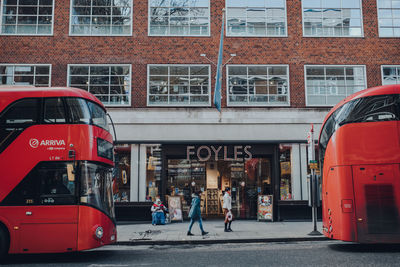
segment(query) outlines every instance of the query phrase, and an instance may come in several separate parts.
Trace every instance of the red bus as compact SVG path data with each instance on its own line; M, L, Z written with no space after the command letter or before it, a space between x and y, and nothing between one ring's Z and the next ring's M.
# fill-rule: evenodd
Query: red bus
M361 91L346 98L333 108L326 117L319 138L319 149L323 179L322 183L323 229L324 235L332 239L362 243L396 243L400 242L400 142L400 85L388 85L371 88Z
M113 140L109 130L105 108L98 99L86 91L72 88L48 88L0 87L0 256L4 256L8 253L48 253L78 251L89 249L116 242L116 227L112 194Z

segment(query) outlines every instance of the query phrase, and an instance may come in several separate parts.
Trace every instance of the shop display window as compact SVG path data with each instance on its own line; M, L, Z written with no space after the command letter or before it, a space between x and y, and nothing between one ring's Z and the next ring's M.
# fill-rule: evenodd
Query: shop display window
M201 191L201 207L203 216L207 217L222 216L223 196L224 192L227 187L231 187L232 205L232 211L235 218L255 218L257 211L257 199L258 195L272 195L272 184L270 158L253 158L245 161L222 160L201 162L197 160L173 159L168 159L168 166L167 196L181 196L183 214L186 216L191 203L191 194L196 191Z
M202 193L201 197L202 201L201 203L202 211L204 210L204 206L206 186L206 163L194 160L172 159L168 159L168 177L167 190L166 195L171 196L181 196L182 210L187 213L189 209L191 203L192 197L191 198L192 193L201 191Z
M280 181L280 200L292 200L292 184L291 161L291 157L292 145L288 144L281 144L279 148L280 148L280 176L281 174Z
M115 149L116 152L115 157L115 167L113 171L113 186L114 202L130 202L130 188L131 158L131 145L123 145L121 146L116 146Z
M161 158L161 146L157 145L158 146L148 146L146 149L146 201L150 201L154 202L160 194L159 189L160 191L161 173L161 169L162 165Z

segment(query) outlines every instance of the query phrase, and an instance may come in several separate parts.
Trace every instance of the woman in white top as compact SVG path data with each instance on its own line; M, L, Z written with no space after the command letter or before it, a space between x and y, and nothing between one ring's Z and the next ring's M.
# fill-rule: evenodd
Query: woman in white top
M230 188L228 187L225 188L225 193L223 199L223 208L225 219L224 224L225 222L225 232L232 232L231 225L233 217L232 218L231 207L231 203L232 201ZM227 216L228 212L229 212L231 216Z

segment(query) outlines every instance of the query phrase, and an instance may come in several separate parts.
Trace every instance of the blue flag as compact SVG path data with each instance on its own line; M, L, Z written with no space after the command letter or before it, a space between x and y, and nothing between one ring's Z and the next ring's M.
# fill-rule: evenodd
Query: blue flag
M221 111L221 101L222 97L221 94L222 76L222 72L223 64L222 66L223 48L224 26L224 11L223 11L220 41L218 59L217 66L216 81L214 93L214 104L220 113Z

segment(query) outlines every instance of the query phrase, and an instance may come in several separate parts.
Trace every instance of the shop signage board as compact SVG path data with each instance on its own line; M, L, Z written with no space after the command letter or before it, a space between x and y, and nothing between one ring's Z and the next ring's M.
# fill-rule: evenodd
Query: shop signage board
M211 177L207 177L207 188L209 189L214 188L212 189L217 188L218 188L218 177L216 176L212 177L214 176L209 176Z
M258 195L258 203L257 220L260 221L273 221L273 195Z
M181 198L178 196L169 196L168 199L168 206L170 218L171 221L183 221L182 208L181 202Z

